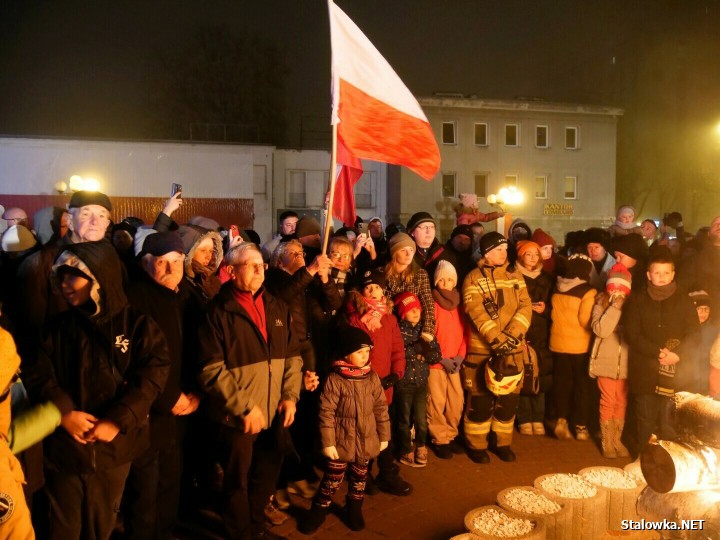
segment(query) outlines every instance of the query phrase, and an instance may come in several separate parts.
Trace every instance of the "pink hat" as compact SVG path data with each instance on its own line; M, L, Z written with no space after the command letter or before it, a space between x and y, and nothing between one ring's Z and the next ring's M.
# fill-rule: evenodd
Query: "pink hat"
M608 271L606 285L606 291L610 294L617 292L621 292L626 296L630 294L631 288L631 280L632 280L630 272L620 263L617 263Z

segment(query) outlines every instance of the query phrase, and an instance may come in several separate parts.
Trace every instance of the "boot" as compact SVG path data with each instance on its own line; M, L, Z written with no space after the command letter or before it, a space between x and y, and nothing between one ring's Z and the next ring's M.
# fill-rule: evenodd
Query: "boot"
M361 531L366 527L362 513L363 500L353 499L355 498L346 497L346 512L347 526L354 531Z
M614 428L614 438L613 440L615 451L618 457L629 457L630 455L628 450L621 441L621 437L623 432L625 420L616 418L611 420L611 422Z
M613 420L601 421L601 437L602 455L606 458L618 458L614 442L614 430L615 428Z
M302 520L298 524L297 530L304 534L313 534L324 522L330 508L322 507L314 501L310 510Z

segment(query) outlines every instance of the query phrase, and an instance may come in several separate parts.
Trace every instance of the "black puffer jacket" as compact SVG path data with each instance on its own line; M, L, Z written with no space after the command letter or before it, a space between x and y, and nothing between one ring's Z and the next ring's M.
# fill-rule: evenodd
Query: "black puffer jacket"
M169 357L165 338L153 320L129 305L122 289L122 273L120 261L111 244L101 241L75 244L65 247L59 259L82 270L94 279L94 305L89 309L73 308L59 315L46 329L44 345L38 355L30 360L23 379L31 397L38 402L51 400L64 415L74 410L87 412L99 418L111 420L120 427L120 432L112 442L79 444L61 427L45 441L46 458L52 466L75 473L84 473L111 468L131 460L149 445L148 416L152 404L165 385L169 370Z

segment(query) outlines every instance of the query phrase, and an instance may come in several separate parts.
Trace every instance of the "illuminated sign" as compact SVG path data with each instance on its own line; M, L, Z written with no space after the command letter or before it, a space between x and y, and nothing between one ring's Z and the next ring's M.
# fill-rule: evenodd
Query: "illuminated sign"
M573 204L544 204L543 209L543 215L573 215L574 211Z

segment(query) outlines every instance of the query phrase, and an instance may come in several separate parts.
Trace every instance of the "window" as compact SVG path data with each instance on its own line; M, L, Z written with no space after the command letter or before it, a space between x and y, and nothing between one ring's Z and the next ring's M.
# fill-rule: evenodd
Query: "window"
M488 127L487 123L474 123L474 144L477 146L488 146Z
M535 146L538 148L549 148L549 127L546 125L536 125L536 137Z
M578 127L565 127L565 149L576 149L579 147L578 142Z
M577 199L577 177L573 176L566 176L564 180L564 199Z
M303 171L288 171L287 194L287 207L298 207L302 208L306 206L306 173Z
M510 174L506 174L505 176L505 180L504 187L512 187L510 186L518 187L518 175Z
M505 146L509 146L516 147L520 145L520 126L517 124L505 124Z
M448 145L453 145L457 144L456 139L456 122L442 122L442 143Z
M488 193L488 187L487 189L488 181L488 173L474 173L474 181L475 193L479 198L483 198L487 197Z
M442 177L442 197L456 197L456 172L443 172Z
M354 187L354 191L356 208L374 208L374 197L377 173L374 171L365 171L360 178Z
M535 177L535 199L547 199L547 176L543 175L539 175Z

